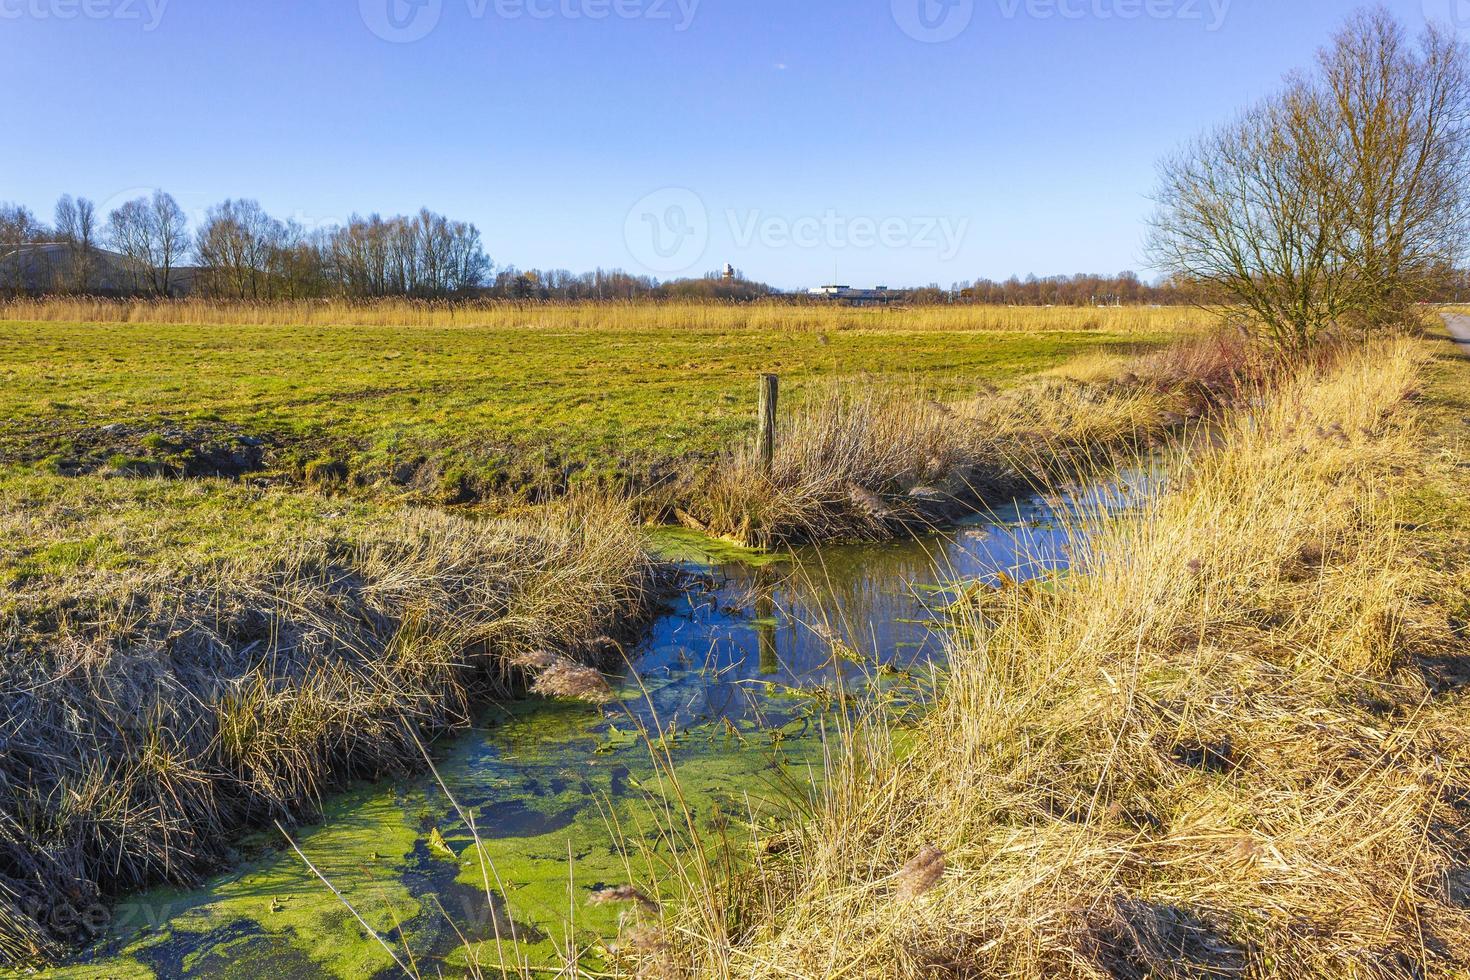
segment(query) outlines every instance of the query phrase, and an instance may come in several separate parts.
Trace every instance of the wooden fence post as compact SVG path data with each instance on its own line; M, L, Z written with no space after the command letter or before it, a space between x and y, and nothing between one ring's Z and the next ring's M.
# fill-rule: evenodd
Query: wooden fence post
M778 375L766 374L760 380L758 418L757 453L764 471L769 474L773 467L776 432L776 412L778 397Z

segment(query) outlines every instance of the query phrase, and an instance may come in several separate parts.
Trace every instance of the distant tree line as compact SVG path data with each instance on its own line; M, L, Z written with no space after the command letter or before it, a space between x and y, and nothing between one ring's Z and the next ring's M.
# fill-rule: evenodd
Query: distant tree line
M1153 285L1146 283L1134 272L1126 271L1115 275L1082 274L1066 276L1011 278L1002 282L984 279L956 286L952 291L956 302L992 305L1033 305L1078 306L1155 304L1168 305L1192 302L1194 296L1188 287L1168 281Z
M745 302L772 296L777 292L768 285L748 280L738 271L729 279L713 271L702 277L662 282L650 277L638 276L619 270L598 270L577 275L565 269L546 270L519 270L512 266L501 270L483 293L487 298L523 301L561 302L652 299L702 301Z
M107 216L99 216L91 201L64 196L57 206L54 227L48 227L24 207L0 204L0 245L50 242L66 245L66 258L55 265L48 291L86 293L97 289L97 247L108 248L122 256L127 270L126 292L167 295L182 289L181 266L189 262L187 289L199 295L250 300L297 299L333 296L360 298L402 296L440 298L465 297L530 302L663 300L745 302L776 297L779 292L736 271L732 277L713 271L701 277L664 282L614 269L577 274L565 269L495 268L484 254L476 226L424 211L413 217L354 217L344 226L309 233L294 222L273 218L254 200L228 200L207 210L201 227L191 234L185 215L170 195L161 192L127 203ZM1178 280L1149 285L1132 271L1114 275L1026 276L899 291L909 304L1055 305L1059 306L1173 304L1197 301L1200 289ZM788 301L818 302L796 293Z
M103 292L166 296L186 291L196 295L245 300L396 297L497 299L548 302L651 299L747 301L773 295L772 287L713 272L701 278L664 282L611 269L577 275L567 270L520 270L511 265L497 271L484 251L477 226L425 210L411 216L353 216L345 225L313 231L269 215L256 200L227 200L208 209L198 229L191 229L186 214L171 195L159 190L100 216L93 201L65 196L57 203L54 224L49 227L24 206L0 203L0 259L20 246L47 246L42 269L34 262L0 266L0 289L35 289L62 294ZM117 256L119 269L107 269L108 251Z
M92 201L64 196L57 204L54 226L47 226L25 207L0 204L0 251L26 245L47 246L44 289L60 293L121 292L167 296L186 288L194 294L252 300L338 296L364 298L398 296L437 298L479 295L494 268L482 248L479 230L473 225L424 210L413 216L353 216L345 225L309 232L295 222L273 218L254 200L229 200L208 209L199 229L192 229L185 213L170 194L159 192L127 202L100 219ZM103 269L104 249L116 254L119 269ZM35 262L16 266L34 277ZM22 283L0 281L0 287L17 288Z

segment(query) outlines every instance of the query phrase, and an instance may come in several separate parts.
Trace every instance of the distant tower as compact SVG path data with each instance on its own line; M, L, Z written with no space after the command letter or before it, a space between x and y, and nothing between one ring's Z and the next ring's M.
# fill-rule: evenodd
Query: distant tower
M724 268L723 275L723 280L727 282L733 282L736 277L736 271L733 264L727 263Z

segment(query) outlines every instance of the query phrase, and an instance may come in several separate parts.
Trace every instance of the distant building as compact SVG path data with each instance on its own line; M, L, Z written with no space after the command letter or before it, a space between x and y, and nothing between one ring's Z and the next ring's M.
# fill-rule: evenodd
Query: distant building
M870 289L857 289L847 285L825 285L811 290L809 294L854 306L875 305L885 305L890 303L903 301L907 296L906 292L899 290L891 290L884 286L880 286Z
M147 285L121 254L94 246L79 254L70 243L34 243L16 246L0 245L0 290L39 294L75 289L81 276L78 265L85 269L85 292L107 295L128 295L146 291ZM196 270L190 267L176 267L170 272L171 292L177 296L191 292Z
M722 279L727 282L734 282L737 277L737 273L733 264L727 263L724 268L722 275Z

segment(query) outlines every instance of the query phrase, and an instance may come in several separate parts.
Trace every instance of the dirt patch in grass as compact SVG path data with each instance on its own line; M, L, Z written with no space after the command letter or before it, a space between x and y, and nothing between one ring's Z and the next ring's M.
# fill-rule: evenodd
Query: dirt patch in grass
M240 478L267 470L286 448L300 445L300 439L269 433L254 433L224 423L189 420L174 422L165 419L144 423L119 422L78 427L59 422L44 423L18 432L12 431L0 437L0 465L36 465L44 471L64 476L79 476L103 473L126 477L202 478L207 477Z

